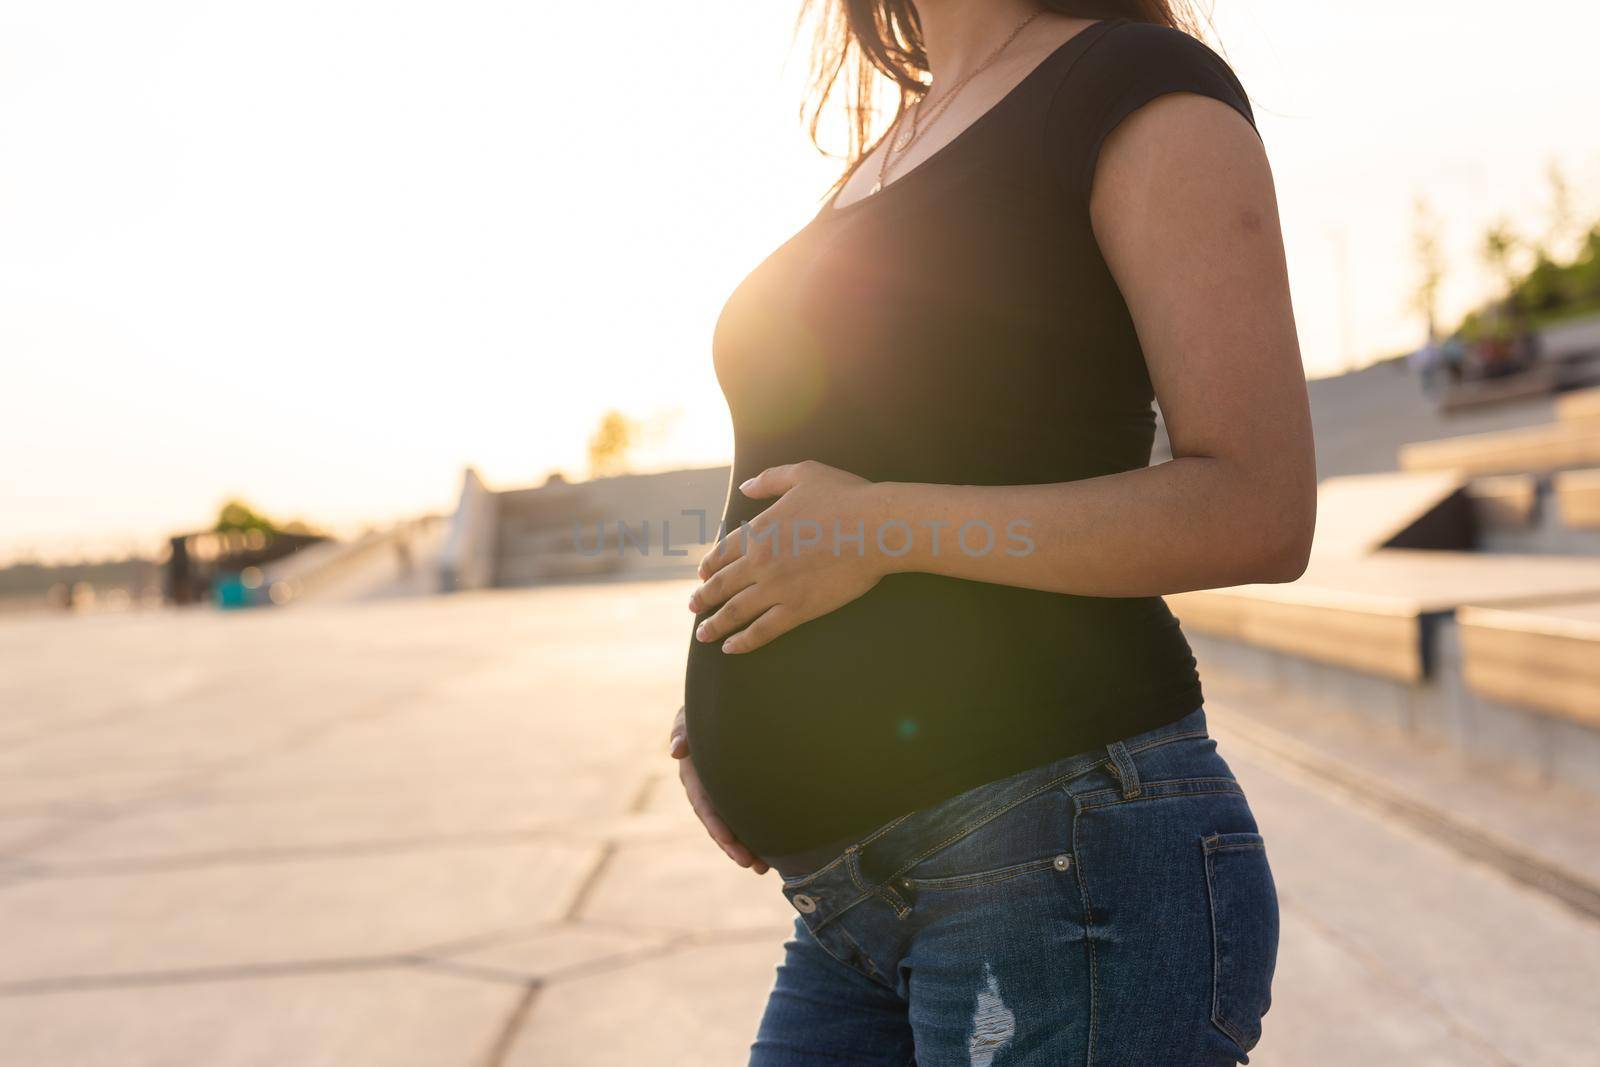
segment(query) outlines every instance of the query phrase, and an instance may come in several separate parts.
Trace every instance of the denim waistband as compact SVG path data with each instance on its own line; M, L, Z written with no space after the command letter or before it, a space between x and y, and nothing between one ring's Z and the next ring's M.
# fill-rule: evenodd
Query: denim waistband
M1169 724L1084 753L1063 758L975 788L928 807L898 817L842 848L827 848L771 861L782 877L786 896L822 880L840 882L839 888L854 887L862 896L873 892L870 883L889 882L919 862L1033 796L1109 764L1118 769L1129 754L1182 739L1207 736L1204 706ZM829 893L828 900L842 904L841 894ZM822 904L807 897L805 905ZM829 917L816 914L819 925Z

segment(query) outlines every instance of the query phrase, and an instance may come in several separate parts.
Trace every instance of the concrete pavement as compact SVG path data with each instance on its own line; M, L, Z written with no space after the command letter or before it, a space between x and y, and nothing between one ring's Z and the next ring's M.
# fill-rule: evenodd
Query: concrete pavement
M0 1062L28 1067L314 1065L741 1064L791 920L774 881L734 868L706 839L684 804L664 746L688 638L687 582L659 581L241 612L0 619ZM1252 1064L1278 1067L1591 1063L1599 1031L1600 923L1252 741L1242 710L1213 705L1216 732L1259 812L1284 902L1284 936L1275 1004Z

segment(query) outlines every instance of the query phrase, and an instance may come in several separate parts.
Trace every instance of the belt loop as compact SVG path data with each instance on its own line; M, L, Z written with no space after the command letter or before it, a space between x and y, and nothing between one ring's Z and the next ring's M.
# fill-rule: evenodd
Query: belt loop
M1125 800L1140 796L1141 786L1137 770L1131 757L1122 741L1114 741L1106 747L1114 771L1122 783L1122 795Z
M861 866L861 850L859 844L851 844L844 853L846 870L857 889L886 903L895 911L897 918L904 919L911 911L910 903L907 898L911 895L909 883L898 881L892 884L881 884L864 872Z

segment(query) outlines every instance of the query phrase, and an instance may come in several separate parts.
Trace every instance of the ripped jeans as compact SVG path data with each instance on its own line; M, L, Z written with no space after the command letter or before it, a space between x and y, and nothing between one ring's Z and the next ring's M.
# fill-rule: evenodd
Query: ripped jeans
M1278 906L1264 843L1240 786L1207 733L1203 707L1173 724L984 785L886 824L811 869L777 866L798 919L752 1048L751 1067L816 1067L839 1064L932 1067L1207 1067L1247 1062L1268 1006L1278 942Z

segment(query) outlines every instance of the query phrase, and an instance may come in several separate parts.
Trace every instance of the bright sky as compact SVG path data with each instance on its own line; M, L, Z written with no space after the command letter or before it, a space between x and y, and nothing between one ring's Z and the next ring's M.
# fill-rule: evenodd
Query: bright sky
M163 534L208 523L225 496L239 494L275 518L301 517L336 530L449 506L466 463L499 487L533 483L554 467L582 476L586 440L603 410L616 407L654 427L644 467L726 462L732 445L707 346L721 303L747 271L813 214L833 167L813 153L795 116L804 57L788 47L793 4L719 0L587 4L301 0L245 5L173 0L0 0L0 559L154 548ZM1547 161L1561 159L1589 217L1600 217L1600 75L1592 57L1600 13L1590 0L1527 0L1514 11L1490 2L1217 0L1216 22L1226 52L1251 94L1277 177L1304 357L1314 377L1416 344L1421 326L1407 310L1412 196L1426 189L1447 225L1452 315L1485 293L1477 236L1501 213L1535 230L1542 222Z

